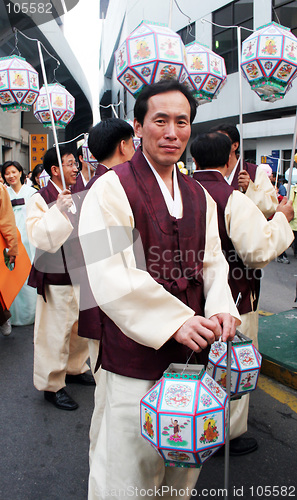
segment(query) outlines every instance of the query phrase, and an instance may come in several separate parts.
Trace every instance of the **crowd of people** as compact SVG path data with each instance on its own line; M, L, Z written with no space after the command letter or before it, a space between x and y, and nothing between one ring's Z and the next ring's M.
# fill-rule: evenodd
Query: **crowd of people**
M224 123L194 138L190 149L197 169L191 177L184 168L176 167L191 136L191 126L196 114L197 102L189 90L174 79L146 86L137 98L134 109L134 129L122 119L108 119L94 126L89 133L88 146L97 163L95 172L83 159L81 148L74 156L72 148L61 146L62 172L55 148L49 148L44 157L43 164L31 176L32 187L24 183L23 168L16 162L6 162L2 167L2 176L8 187L0 186L0 210L6 212L11 228L8 233L0 227L6 242L10 261L17 263L18 253L12 210L24 245L32 262L30 275L9 310L0 310L0 326L7 324L9 313L13 325L34 323L34 387L43 393L45 400L62 410L76 410L79 406L64 388L69 382L95 386L95 400L90 432L90 453L89 500L108 497L110 491L128 491L129 487L150 491L163 486L185 492L194 488L199 474L199 468L166 468L163 459L140 435L140 400L161 376L170 363L186 363L192 351L196 354L189 361L206 365L210 346L216 339L233 340L236 329L251 337L256 347L258 340L258 306L260 290L261 269L286 251L295 238L289 222L294 220L293 202L284 197L279 202L275 188L264 169L246 162L240 170L239 149L240 137L236 126ZM237 456L255 451L258 445L254 437L246 438L249 400L247 395L231 403L230 454ZM44 168L50 178L47 186L40 189L38 178ZM134 132L141 140L141 145L135 152L133 140Z

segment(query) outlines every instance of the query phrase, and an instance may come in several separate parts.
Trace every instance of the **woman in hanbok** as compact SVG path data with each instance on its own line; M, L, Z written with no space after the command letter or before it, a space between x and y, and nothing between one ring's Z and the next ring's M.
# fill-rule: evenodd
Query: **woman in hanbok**
M16 225L20 233L22 242L32 263L35 253L35 249L30 243L27 236L26 225L26 204L29 199L37 190L32 187L24 184L25 176L22 166L17 161L6 161L2 167L2 176L8 186L7 190L11 200L16 221ZM28 286L27 279L25 283L10 307L11 317L11 324L17 326L28 325L34 323L36 302L36 290Z

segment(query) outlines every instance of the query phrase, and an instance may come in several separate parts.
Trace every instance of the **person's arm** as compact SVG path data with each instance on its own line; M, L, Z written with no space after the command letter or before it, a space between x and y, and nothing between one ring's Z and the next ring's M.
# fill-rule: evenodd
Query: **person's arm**
M254 268L262 268L287 249L293 240L294 236L287 219L286 215L280 211L275 214L272 220L267 221L262 213L251 200L235 189L230 197L225 209L225 222L228 235L232 241L236 251L246 266Z
M38 193L33 195L27 203L27 215L26 224L28 236L31 243L36 247L47 252L54 253L63 245L71 233L73 229L72 225L65 213L58 208L59 204L55 202L50 206L48 206L42 196ZM67 209L67 204L65 200L65 208L63 204L63 208Z
M267 175L261 168L257 168L256 173L255 181L250 180L248 187L245 193L248 198L254 202L254 203L264 215L267 219L274 214L278 205L278 202L275 188L270 181Z
M1 186L0 195L0 231L5 241L8 251L8 255L15 258L16 255L18 255L18 251L17 232L15 218L9 195L5 187Z

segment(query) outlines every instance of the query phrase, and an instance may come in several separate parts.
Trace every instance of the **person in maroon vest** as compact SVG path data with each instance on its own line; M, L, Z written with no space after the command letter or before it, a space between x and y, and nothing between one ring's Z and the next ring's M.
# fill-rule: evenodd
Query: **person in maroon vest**
M226 181L236 189L240 189L245 195L251 199L262 212L267 219L275 213L278 203L275 189L264 171L256 165L243 161L243 170L240 172L240 158L239 153L240 135L236 126L228 123L221 123L212 128L211 127L211 132L217 131L226 134L230 139L232 144L229 165L226 175Z
M137 490L158 491L162 494L162 486L173 487L180 491L179 499L188 498L199 474L197 469L166 469L163 459L143 439L140 433L140 400L160 377L171 362L186 363L193 350L201 363L206 361L210 344L217 338L230 339L234 338L237 313L227 282L228 268L222 253L218 232L215 203L197 182L179 172L176 163L183 153L191 133L191 123L195 117L197 103L188 89L174 79L146 86L137 98L134 110L134 129L142 144L130 161L115 167L97 180L87 194L82 207L79 226L79 234L91 287L95 298L103 313L102 323L97 327L101 332L99 361L102 365L100 377L104 377L105 392L96 403L101 409L100 428L90 468L89 489L89 500L107 497L109 491L123 492L122 497L132 488L137 498Z
M229 167L230 153L232 145L229 137L220 133L213 132L197 136L191 144L191 153L198 170L192 175L209 193L217 203L219 230L223 250L229 265L229 283L235 302L240 292L242 298L238 306L241 317L241 324L238 328L243 334L251 338L255 346L258 347L257 275L255 272L266 265L290 245L293 236L288 222L293 217L292 204L285 199L278 207L275 215L271 221L267 221L263 214L249 198L226 182L225 177ZM257 450L257 443L254 438L240 437L247 429L249 396L245 395L240 400L231 403L230 426L230 455L242 455Z
M77 193L82 191L86 188L87 184L91 179L94 176L95 172L94 168L90 163L88 168L88 163L84 161L82 151L82 146L81 146L77 149L77 153L76 153L80 169L76 179L76 183L75 184L71 186L71 193Z
M71 151L65 147L60 147L66 189L63 189L62 179L57 156L56 149L52 148L47 151L44 157L43 164L44 168L51 178L46 187L41 189L32 199L27 211L27 229L29 238L33 245L37 247L36 257L29 278L29 284L37 289L38 294L37 301L34 334L34 384L37 389L44 392L44 398L60 409L67 410L75 410L79 406L64 389L66 383L80 383L86 385L94 385L93 377L85 372L90 369L86 362L89 356L87 340L77 336L77 329L79 309L78 305L79 285L72 282L71 271L83 263L78 261L80 247L77 248L77 238L73 237L73 233L77 232L77 216L79 209L79 198L77 194L72 198L69 187L76 183L77 163Z

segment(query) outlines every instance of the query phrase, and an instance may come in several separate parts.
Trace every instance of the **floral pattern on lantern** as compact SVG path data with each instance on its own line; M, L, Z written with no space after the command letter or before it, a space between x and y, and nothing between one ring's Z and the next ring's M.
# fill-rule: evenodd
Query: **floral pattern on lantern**
M246 393L256 389L261 366L262 357L256 348L252 345L252 340L237 331L232 343L231 352L231 395L235 398L239 397ZM224 342L214 342L211 347L208 364L206 369L208 374L215 379L222 388L226 389L226 372L227 344Z
M67 91L65 87L56 82L48 85L49 95L53 113L55 126L58 128L65 128L72 119L75 113L75 98ZM46 127L52 127L48 101L45 85L40 89L40 93L38 98L34 105L34 116Z
M184 76L184 71L186 67L186 55L184 46L180 36L169 28L165 26L158 25L142 22L127 38L115 53L115 58L117 78L122 84L132 95L137 96L138 94L145 85L153 83L165 78L175 78L181 81Z
M297 71L297 38L289 29L274 22L272 22L258 29L242 43L242 59L241 66L243 74L248 81L251 87L259 96L262 100L272 102L283 98L292 85L292 81L296 77Z
M227 394L205 371L204 367L200 365L189 365L185 370L183 365L173 364L163 373L163 378L154 385L142 399L140 404L141 422L141 433L159 453L165 461L165 465L183 467L199 467L214 454L217 449L225 443L225 430L228 419L229 404Z
M188 63L187 68L188 75L185 74L184 81L193 89L199 103L201 104L209 102L216 98L226 82L227 76L225 62L223 58L205 46L196 42L192 42L186 46L187 59Z
M29 111L31 107L36 100L39 94L39 77L37 71L22 57L13 54L12 56L0 58L0 105L3 110L11 112L22 111Z

